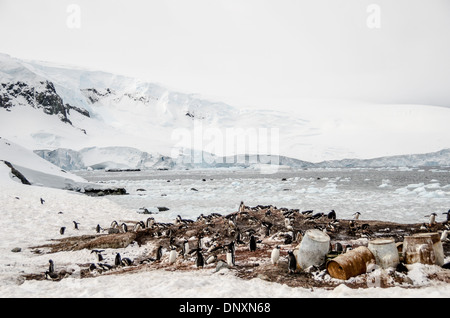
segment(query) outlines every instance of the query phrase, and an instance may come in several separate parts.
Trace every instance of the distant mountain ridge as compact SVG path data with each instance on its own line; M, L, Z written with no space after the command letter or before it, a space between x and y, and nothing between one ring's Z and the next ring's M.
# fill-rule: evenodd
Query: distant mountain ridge
M296 167L324 166L399 165L415 165L421 162L425 165L448 163L447 154L444 150L439 154L422 157L409 154L428 154L450 147L450 127L447 120L450 116L450 108L427 105L379 105L366 103L322 104L300 104L292 110L283 110L283 105L277 110L236 108L225 103L207 99L195 94L181 93L156 84L129 77L103 72L63 66L42 62L20 60L0 53L0 135L30 150L37 151L65 167L84 167L92 165L83 161L80 156L95 153L92 149L123 149L128 148L148 154L141 159L143 167L166 166L186 158L175 158L177 149L193 149L198 152L214 153L217 158L235 156L240 153L256 153L264 157L267 153L280 154L280 161ZM225 140L227 129L258 131L264 129L277 131L279 136L275 151L267 151L268 141L258 134L257 141L247 143L245 151L226 147L211 150L210 132L219 132L217 145L226 144L233 140ZM99 167L111 166L114 162L120 166L136 166L135 157L130 158L131 162L108 160L95 160ZM193 141L198 125L202 130L200 147ZM179 140L176 132L186 133L187 138ZM206 161L193 166L213 166ZM387 160L393 155L403 156ZM225 161L220 166L231 165ZM350 158L375 158L371 159L354 159Z
M223 168L253 168L263 164L288 167L296 169L321 168L368 168L391 167L415 167L450 166L450 149L446 149L432 153L385 157L370 159L352 159L336 160L313 163L283 156L246 155L225 157L220 157L204 152L197 155L200 160L196 160L194 152L182 157L175 158L159 155L153 155L130 147L112 147L102 148L92 147L76 151L68 149L44 150L35 150L36 154L64 170L82 170L90 168L95 170L102 169L163 169L167 170L180 169Z

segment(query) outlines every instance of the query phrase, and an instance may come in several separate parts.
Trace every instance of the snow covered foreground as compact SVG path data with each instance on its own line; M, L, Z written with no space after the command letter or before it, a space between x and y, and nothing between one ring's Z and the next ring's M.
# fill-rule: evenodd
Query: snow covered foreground
M32 252L31 247L41 245L61 237L59 230L61 226L67 226L64 237L95 233L96 224L110 224L111 220L140 220L140 215L116 204L105 197L91 197L81 194L64 190L35 186L22 185L9 177L9 169L4 165L0 165L0 226L2 230L0 234L0 297L8 298L25 297L88 297L111 298L119 297L200 298L218 298L253 297L257 298L324 297L448 297L450 293L450 285L428 280L425 274L439 269L437 267L417 264L412 266L408 274L418 288L408 288L396 287L385 289L380 288L354 289L341 285L333 290L318 289L292 288L258 279L248 281L237 278L231 271L224 269L218 272L212 266L202 270L182 271L155 270L131 274L109 275L81 279L77 276L78 264L94 263L93 254L88 250L47 254L37 254ZM71 276L58 282L50 281L24 280L22 275L43 273L47 270L50 257L54 261L56 270L66 269L74 272ZM131 258L146 246L131 245L119 252ZM116 250L106 249L104 258L112 260ZM74 229L72 221L80 222L79 230ZM21 248L21 252L11 252L16 247ZM41 204L41 197L46 201Z

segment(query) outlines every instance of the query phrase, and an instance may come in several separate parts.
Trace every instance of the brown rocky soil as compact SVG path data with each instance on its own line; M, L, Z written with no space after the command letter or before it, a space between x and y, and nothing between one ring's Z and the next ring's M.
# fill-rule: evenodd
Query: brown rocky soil
M95 272L88 268L93 264L78 264L82 269L82 278L97 275L118 275L131 272L154 270L172 270L183 271L202 270L215 268L216 262L199 269L195 267L195 253L182 257L181 252L182 239L188 239L191 250L196 248L198 238L203 237L209 246L214 242L218 247L223 247L236 240L236 265L230 268L239 277L246 279L260 278L269 281L294 287L317 288L333 288L343 283L352 288L364 288L368 286L365 278L370 279L367 273L361 279L342 281L328 277L324 266L311 272L299 270L295 273L288 273L287 252L298 246L305 231L312 228L326 229L333 250L336 242L354 247L367 244L369 239L387 237L393 238L396 242L401 243L404 237L418 233L442 231L446 229L446 223L437 223L424 229L422 224L403 224L374 220L337 220L333 222L325 216L315 219L298 211L270 207L271 214L267 215L268 207L247 207L243 213L236 212L226 216L208 217L208 221L202 221L161 224L157 223L151 227L140 230L114 234L95 234L58 239L49 244L32 247L36 253L53 253L61 251L89 250L111 248L119 250L134 242L141 246L152 246L154 253L160 245L167 251L171 245L177 246L178 258L175 264L168 264L166 252L160 260L154 260L155 254L136 257L131 265L115 267L111 263L112 269L102 269L97 264ZM399 283L413 289L406 275L392 270L381 278L381 287L389 287ZM450 270L444 269L430 275L430 279L450 283ZM276 245L280 245L280 264L272 265L270 261L271 251ZM205 258L212 254L225 261L225 250L221 248L208 254L206 245L203 249ZM250 252L248 245L250 234L254 235L258 241L256 251ZM292 229L287 229L285 225L285 213L293 216ZM25 279L45 279L44 274L26 275ZM265 231L262 222L270 222L272 226L269 235ZM450 254L450 243L443 242L445 257ZM235 225L230 225L227 216L236 215ZM69 273L62 273L56 280L66 277ZM128 221L130 229L136 222ZM239 231L241 242L236 238ZM330 258L337 256L329 254Z

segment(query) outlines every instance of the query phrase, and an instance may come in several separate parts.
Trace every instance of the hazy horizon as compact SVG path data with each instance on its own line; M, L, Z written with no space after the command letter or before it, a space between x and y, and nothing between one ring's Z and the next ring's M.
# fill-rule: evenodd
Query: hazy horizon
M0 0L0 26L3 30L0 52L22 59L37 60L84 67L137 78L169 86L182 91L214 98L236 106L267 106L294 105L299 100L358 100L371 103L420 104L450 107L450 95L447 90L450 83L450 48L448 44L450 3L443 0L422 1L418 0L381 1L363 1L323 0L319 1L219 0L96 1L20 1Z

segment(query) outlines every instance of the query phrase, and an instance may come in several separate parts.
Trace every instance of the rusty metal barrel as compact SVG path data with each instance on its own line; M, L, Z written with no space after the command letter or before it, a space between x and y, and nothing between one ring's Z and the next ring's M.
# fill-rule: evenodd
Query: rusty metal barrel
M428 235L413 235L411 236L405 236L403 243L403 258L405 263L408 264L419 263L433 265L436 261L436 256L434 251L432 238Z
M334 259L327 261L327 270L331 277L339 279L344 280L363 274L367 272L367 266L370 264L375 264L376 262L375 257L371 251L365 246L360 246L336 257Z

